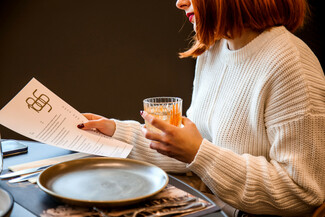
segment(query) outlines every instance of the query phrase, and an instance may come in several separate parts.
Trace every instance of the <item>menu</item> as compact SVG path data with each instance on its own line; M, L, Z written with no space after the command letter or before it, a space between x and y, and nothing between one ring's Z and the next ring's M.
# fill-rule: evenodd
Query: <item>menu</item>
M34 78L7 104L0 110L0 124L10 129L31 139L47 144L74 151L81 152L103 156L126 158L132 149L133 146L105 135L95 130L87 130L78 129L77 125L88 120L80 113L56 95Z

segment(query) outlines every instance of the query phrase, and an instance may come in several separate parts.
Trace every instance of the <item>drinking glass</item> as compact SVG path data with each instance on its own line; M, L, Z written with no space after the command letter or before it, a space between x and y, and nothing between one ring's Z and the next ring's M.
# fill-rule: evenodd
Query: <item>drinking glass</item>
M144 107L144 111L145 111L149 114L153 115L155 117L163 120L175 126L180 127L182 122L182 99L178 97L151 97L153 98L148 98L143 100ZM157 132L161 131L154 127L150 124L145 121L146 128L151 131Z

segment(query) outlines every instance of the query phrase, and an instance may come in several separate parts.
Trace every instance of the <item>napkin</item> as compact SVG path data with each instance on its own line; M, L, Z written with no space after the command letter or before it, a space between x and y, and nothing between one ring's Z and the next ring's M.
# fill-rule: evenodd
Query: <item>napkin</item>
M81 158L90 157L95 156L95 155L83 153L74 153L72 154L71 154L55 157L41 160L37 161L20 164L7 167L12 171L14 172L17 171L32 168L43 166L51 165L67 161ZM36 183L37 179L37 177L32 177L34 178L30 178L28 181L32 183Z

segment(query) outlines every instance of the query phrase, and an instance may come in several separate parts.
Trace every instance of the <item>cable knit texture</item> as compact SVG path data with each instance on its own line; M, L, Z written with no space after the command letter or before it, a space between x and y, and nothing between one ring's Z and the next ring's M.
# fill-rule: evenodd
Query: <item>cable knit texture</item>
M204 139L194 160L191 164L187 165L159 154L149 148L149 142L143 136L139 123L130 121L116 121L117 129L114 137L135 145L130 157L152 162L168 171L183 172L188 169L197 174L214 193L224 201L236 208L250 213L261 214L269 214L285 216L306 216L325 201L325 78L319 62L313 53L303 42L288 31L284 27L280 26L265 31L244 47L235 51L228 50L226 40L219 41L197 59L196 71L193 87L193 93L191 105L186 115L196 124Z

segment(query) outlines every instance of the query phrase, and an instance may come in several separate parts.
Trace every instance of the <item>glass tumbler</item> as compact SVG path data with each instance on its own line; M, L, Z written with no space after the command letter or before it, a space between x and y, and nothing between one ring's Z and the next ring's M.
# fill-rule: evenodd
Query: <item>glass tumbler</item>
M182 99L178 97L151 97L153 98L148 98L143 100L144 107L144 111L145 111L149 114L153 115L155 117L163 120L175 126L180 127L182 122ZM145 122L146 128L150 131L159 132L161 131L154 127L146 121Z

